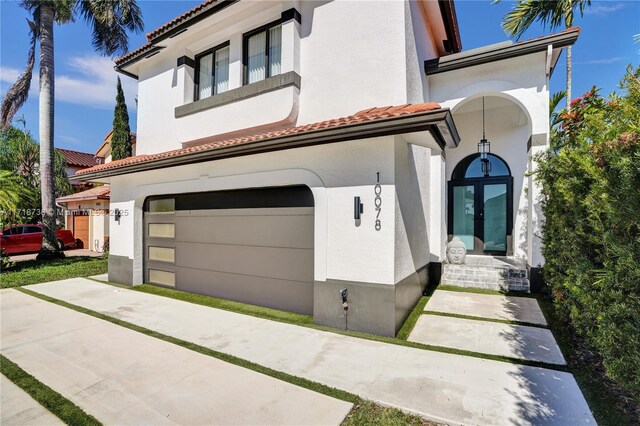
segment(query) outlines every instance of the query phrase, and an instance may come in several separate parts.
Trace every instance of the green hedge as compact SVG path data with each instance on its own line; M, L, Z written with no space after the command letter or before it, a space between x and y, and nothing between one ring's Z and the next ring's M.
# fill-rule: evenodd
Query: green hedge
M611 94L608 100L600 96L595 88L573 102L571 112L562 111L560 123L552 129L550 150L538 156L540 167L536 173L542 189L545 218L543 239L545 260L544 275L553 295L556 308L601 356L608 376L640 399L640 83L640 69L629 68L621 84L621 94Z

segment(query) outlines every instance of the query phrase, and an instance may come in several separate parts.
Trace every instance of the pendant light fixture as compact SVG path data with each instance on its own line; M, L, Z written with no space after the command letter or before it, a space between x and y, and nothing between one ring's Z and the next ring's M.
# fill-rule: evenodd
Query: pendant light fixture
M485 99L483 96L482 101L482 118L483 134L482 138L478 144L478 153L480 154L481 164L481 170L485 177L489 176L492 169L491 164L488 157L490 153L490 142L486 139L485 132Z

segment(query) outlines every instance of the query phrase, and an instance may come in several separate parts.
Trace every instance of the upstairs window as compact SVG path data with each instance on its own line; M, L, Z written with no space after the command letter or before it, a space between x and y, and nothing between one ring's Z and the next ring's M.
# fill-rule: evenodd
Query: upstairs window
M281 52L282 48L281 33L281 21L279 20L250 32L244 35L243 52L243 58L245 67L244 84L250 84L281 73Z
M195 100L199 100L217 94L225 92L229 89L229 41L223 44L208 50L196 56L196 68L195 73L196 77L195 92Z

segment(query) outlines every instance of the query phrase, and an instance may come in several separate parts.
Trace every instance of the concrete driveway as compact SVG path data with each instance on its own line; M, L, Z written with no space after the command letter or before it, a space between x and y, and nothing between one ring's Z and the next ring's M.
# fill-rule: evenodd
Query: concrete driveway
M84 279L78 278L30 286L30 290L153 330L271 368L353 393L362 397L418 414L435 421L451 424L531 425L550 424L596 424L573 375L561 371L400 346L357 338L263 319L107 285Z
M0 291L1 325L0 353L105 424L154 424L209 425L213 424L264 425L339 425L353 405L184 348L25 294L13 289ZM10 414L12 407L6 407L3 384L3 425L5 413ZM46 416L40 416L44 423L48 423ZM35 410L33 416L42 414Z
M105 254L85 249L73 249L71 250L65 250L64 254L69 257L82 256L96 257L100 257ZM10 256L10 260L16 262L27 260L31 260L35 259L38 253L34 253L19 254Z

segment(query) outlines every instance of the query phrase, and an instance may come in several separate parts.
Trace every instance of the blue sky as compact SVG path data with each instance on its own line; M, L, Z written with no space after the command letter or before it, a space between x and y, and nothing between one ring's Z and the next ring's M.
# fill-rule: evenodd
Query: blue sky
M111 128L115 98L115 74L111 59L101 57L95 53L91 45L91 36L87 26L83 21L55 28L56 58L56 98L55 145L64 148L95 153L104 136ZM573 51L573 96L579 96L596 84L605 94L615 90L627 64L640 64L640 44L634 44L632 35L640 33L640 0L624 1L596 1L583 18L576 18L576 24L582 27L581 35ZM0 96L2 97L24 67L28 45L27 14L16 1L0 0ZM490 0L455 0L464 50L507 40L499 24L502 18L513 6L513 2L504 0L499 5L491 5ZM199 3L195 1L138 0L143 12L146 33L161 25ZM16 116L25 118L28 128L38 140L37 72L30 98ZM135 93L136 81L121 75L128 104L132 129L136 126ZM563 54L551 82L551 92L563 89L565 84L565 67ZM546 34L550 32L535 24L522 38L526 39ZM144 33L130 36L130 49L136 48L145 42Z

